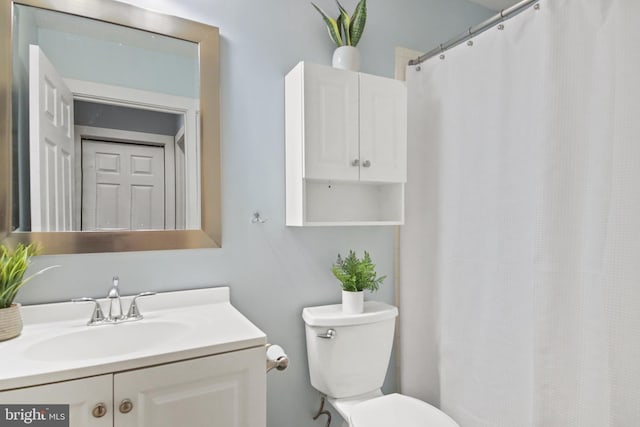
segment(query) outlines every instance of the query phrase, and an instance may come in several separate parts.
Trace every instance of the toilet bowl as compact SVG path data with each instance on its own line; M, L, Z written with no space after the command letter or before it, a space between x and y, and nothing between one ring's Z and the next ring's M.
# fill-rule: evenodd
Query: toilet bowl
M347 425L351 427L386 427L391 426L414 427L460 427L451 418L438 409L421 400L395 393L366 400L352 407L348 419Z
M413 427L459 427L455 421L438 409L420 400L397 393L384 395L381 390L388 366L392 348L395 322L398 312L396 307L381 302L367 301L362 314L343 314L341 304L303 308L311 385L324 395L345 421L345 427L386 427L390 426Z

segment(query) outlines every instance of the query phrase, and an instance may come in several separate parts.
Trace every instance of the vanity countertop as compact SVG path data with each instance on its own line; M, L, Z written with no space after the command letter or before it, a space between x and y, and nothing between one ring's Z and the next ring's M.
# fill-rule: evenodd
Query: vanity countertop
M0 354L3 362L0 366L0 391L141 368L161 364L266 345L266 335L230 304L229 287L221 287L184 291L163 293L137 300L144 319L133 322L95 326L86 326L94 306L89 303L61 303L27 306L20 308L25 326L20 337L0 343ZM123 307L128 308L131 297L122 297ZM101 300L103 309L108 308L108 301Z

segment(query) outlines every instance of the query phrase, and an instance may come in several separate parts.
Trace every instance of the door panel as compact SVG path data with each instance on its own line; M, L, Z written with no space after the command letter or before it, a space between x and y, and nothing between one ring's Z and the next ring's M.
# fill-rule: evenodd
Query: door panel
M0 403L5 404L36 404L40 405L57 404L69 404L69 427L113 427L112 382L112 374L40 386L24 388L0 393ZM93 417L92 410L99 403L103 403L107 411L103 417Z
M358 156L358 74L323 66L304 66L304 131L305 159L303 177L312 179L357 180L359 176L358 167L351 164Z
M29 79L30 151L30 169L31 231L72 231L74 198L73 187L74 180L73 107L73 96L62 78L38 46L30 45Z
M407 154L406 150L407 126L407 107L406 90L402 81L365 74L360 74L360 152L361 164L360 177L361 181L384 182L406 182L406 168Z
M165 192L164 169L164 151L163 147L88 140L82 140L82 230L136 230L165 229Z
M264 364L265 356L264 347L255 348L123 373L114 375L114 399L116 407L127 398L133 403L133 409L127 413L115 412L115 425L119 427L169 427L182 426L205 427L266 427L266 377Z

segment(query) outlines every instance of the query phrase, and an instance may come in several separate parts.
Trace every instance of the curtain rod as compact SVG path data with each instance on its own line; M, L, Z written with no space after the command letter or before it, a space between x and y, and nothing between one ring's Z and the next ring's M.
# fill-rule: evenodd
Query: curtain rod
M499 13L478 25L470 27L465 33L453 38L415 59L409 60L409 65L417 65L432 57L442 53L447 50L452 48L491 28L496 24L512 17L532 6L541 0L523 0L518 3L506 9L504 9Z

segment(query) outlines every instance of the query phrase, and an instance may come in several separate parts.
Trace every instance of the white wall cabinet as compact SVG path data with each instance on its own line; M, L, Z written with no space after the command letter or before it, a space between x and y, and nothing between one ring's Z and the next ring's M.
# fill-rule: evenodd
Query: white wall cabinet
M402 81L300 62L285 78L286 139L286 166L287 226L337 225L387 225L402 224L404 219L404 184L406 180L406 120L406 87Z
M4 404L16 403L51 404L70 404L70 427L160 427L193 426L226 427L230 426L245 427L266 426L266 401L265 352L264 347L260 347L135 370L15 390L0 392L0 401ZM103 405L106 412L100 416L100 412L93 413L97 405Z

